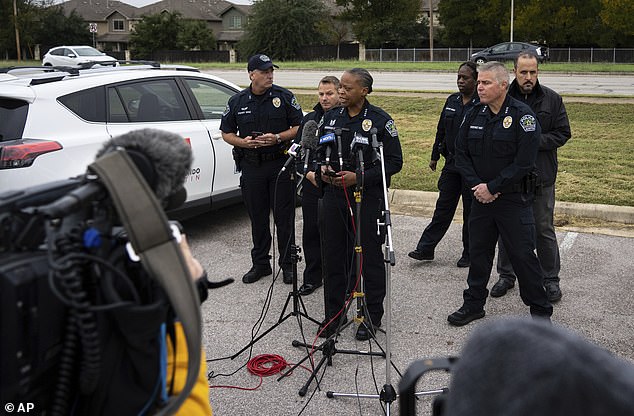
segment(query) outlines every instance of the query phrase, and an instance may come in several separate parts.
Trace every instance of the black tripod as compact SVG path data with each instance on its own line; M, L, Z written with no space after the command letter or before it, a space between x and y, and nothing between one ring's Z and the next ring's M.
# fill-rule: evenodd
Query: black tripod
M230 358L233 360L289 318L292 317L297 317L298 321L303 317L315 323L320 324L320 321L313 318L308 315L307 310L299 292L297 281L298 283L297 263L302 259L299 255L301 248L296 245L295 238L295 208L297 205L297 195L295 185L297 178L294 164L290 171L291 185L291 190L294 196L294 206L292 210L292 214L291 223L292 223L289 249L292 266L292 288L288 295L277 322L261 334L252 340L244 347ZM286 313L286 311L292 299L292 310ZM278 175L278 177L287 169L284 166Z
M374 329L372 323L366 320L367 313L365 293L362 271L361 223L361 213L364 175L363 148L359 146L355 149L358 151L357 160L358 164L356 173L357 177L357 186L354 194L356 207L355 225L356 229L355 238L355 248L356 279L357 285L352 295L357 301L357 311L354 322L360 325L365 325L368 331L372 334ZM348 311L352 304L352 298L349 298L343 310L336 329L329 338L313 350L322 351L323 356L319 362L313 369L309 378L299 391L299 396L304 396L313 380L319 385L317 375L324 364L332 366L332 357L338 353L343 354L365 355L386 357L386 353L379 347L382 352L374 352L336 349L336 340L340 331L349 326L352 322L343 323ZM310 357L310 353L277 379L278 381L290 374L294 369ZM295 347L313 348L312 346L296 340L291 344ZM338 136L342 133L338 128L334 133ZM316 172L322 172L319 165Z

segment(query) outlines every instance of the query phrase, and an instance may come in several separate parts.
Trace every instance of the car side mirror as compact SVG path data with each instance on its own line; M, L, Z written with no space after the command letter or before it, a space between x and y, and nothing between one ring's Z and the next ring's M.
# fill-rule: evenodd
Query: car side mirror
M72 58L76 58L76 55L71 53L72 54L68 54L67 57Z

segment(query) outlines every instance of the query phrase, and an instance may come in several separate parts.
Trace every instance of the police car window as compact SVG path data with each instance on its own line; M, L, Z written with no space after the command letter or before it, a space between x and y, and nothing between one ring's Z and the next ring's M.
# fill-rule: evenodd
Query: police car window
M112 87L108 91L109 102L110 122L126 121L133 122L156 122L190 120L191 118L182 95L174 79L158 79L149 81L139 82Z
M204 119L221 119L223 113L230 97L234 95L237 91L222 85L214 83L210 81L196 78L189 78L185 80L187 85L191 90L202 112Z
M105 113L105 102L103 89L101 86L89 89L80 91L59 97L58 101L78 116L87 121L98 122L105 122L106 118Z
M3 120L0 124L0 142L22 138L22 134L26 123L26 119L28 112L28 103L25 101L8 98L0 98L0 120Z

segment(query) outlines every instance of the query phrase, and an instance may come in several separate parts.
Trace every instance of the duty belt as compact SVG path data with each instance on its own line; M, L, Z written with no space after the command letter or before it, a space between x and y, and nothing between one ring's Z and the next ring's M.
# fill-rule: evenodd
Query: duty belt
M267 153L259 153L245 149L244 154L244 160L255 164L259 164L260 162L277 160L285 155L281 152Z
M518 182L506 187L502 192L505 193L516 193L531 194L535 193L539 194L541 191L541 182L538 176L535 172L530 172Z

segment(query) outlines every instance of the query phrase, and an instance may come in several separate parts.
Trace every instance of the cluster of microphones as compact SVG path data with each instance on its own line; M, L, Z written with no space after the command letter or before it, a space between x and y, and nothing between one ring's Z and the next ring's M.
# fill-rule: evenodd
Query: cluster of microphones
M341 137L342 133L350 130L347 128L326 126L324 129L326 133L320 137L318 123L313 120L309 120L304 125L299 143L293 143L287 152L289 157L283 167L282 172L288 169L292 162L298 158L302 158L304 163L303 171L306 172L310 163L311 157L314 157L316 152L323 151L323 161L326 166L330 166L333 150L336 146L339 167L343 167L343 153ZM371 143L368 138L358 134L355 132L350 148L351 152L357 152L359 162L363 165L363 148L372 145L374 161L378 160L378 154L376 150L378 147L377 130L374 126L369 132L371 136Z

